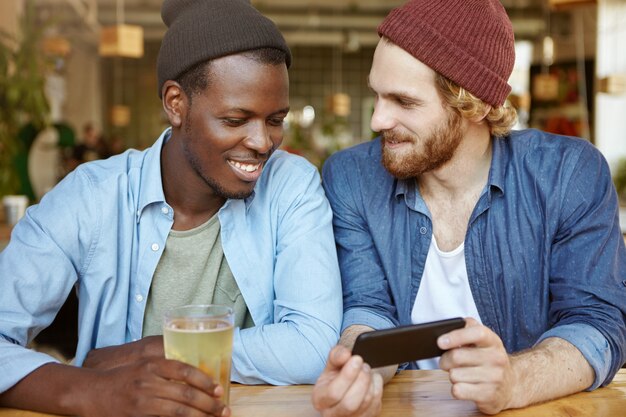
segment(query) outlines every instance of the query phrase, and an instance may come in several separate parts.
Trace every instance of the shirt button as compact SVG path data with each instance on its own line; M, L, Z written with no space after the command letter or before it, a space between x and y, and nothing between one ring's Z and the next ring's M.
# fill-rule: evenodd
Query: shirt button
M161 210L163 214L168 214L169 212L169 208L164 206Z
M159 249L159 245L157 243L153 243L151 246L151 249L154 251L158 251Z
M136 294L135 299L138 303L142 302L144 298L143 297L141 294Z
M427 232L427 228L425 227L421 227L420 229L420 233L423 235L425 235Z

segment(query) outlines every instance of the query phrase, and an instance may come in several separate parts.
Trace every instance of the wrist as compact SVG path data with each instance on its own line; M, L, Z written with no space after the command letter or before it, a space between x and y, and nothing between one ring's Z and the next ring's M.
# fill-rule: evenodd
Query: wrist
M510 383L510 396L503 410L509 409L522 408L527 405L527 393L525 393L524 384L525 376L523 359L521 357L513 355L509 355L511 372Z
M509 355L509 361L511 368L511 374L509 384L510 387L509 392L509 397L502 408L503 411L512 408L519 408L519 394L520 378L517 358L515 356Z
M90 402L97 399L89 392L95 390L93 376L98 374L94 371L63 364L49 363L41 366L26 376L8 391L2 394L2 406L62 415L88 416L87 407Z
M64 414L79 416L90 416L90 410L89 406L95 404L94 391L97 396L96 381L99 371L88 369L74 367L73 375L69 378L70 383L66 384L63 390L58 393L60 409L64 410Z

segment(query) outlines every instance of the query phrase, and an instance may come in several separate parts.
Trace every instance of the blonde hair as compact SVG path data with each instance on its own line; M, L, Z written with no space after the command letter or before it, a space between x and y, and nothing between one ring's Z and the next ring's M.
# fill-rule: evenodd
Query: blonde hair
M452 81L440 74L436 72L436 85L439 92L447 104L458 112L463 118L470 119L482 116L486 111L489 105ZM492 107L484 118L489 128L491 135L498 137L502 137L508 135L517 120L517 113L515 109L507 100L504 105L497 107Z

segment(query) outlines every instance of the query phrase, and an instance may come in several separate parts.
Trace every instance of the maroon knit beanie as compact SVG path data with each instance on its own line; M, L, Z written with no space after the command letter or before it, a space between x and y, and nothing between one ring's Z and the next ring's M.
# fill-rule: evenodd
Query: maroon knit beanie
M379 35L385 37L437 72L453 81L487 103L495 107L503 105L512 88L506 83L512 71L515 59L514 36L512 26L504 8L498 0L411 0L402 6L391 11L378 28Z

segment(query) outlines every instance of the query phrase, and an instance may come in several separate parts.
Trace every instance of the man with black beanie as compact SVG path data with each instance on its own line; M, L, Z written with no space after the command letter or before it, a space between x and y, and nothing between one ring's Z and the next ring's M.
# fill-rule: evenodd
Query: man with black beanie
M342 313L340 280L331 222L332 214L315 167L302 158L277 150L283 138L283 121L289 110L288 68L291 62L291 53L277 27L244 0L164 0L162 18L168 28L157 60L158 92L171 125L151 148L141 152L132 150L106 160L83 164L36 204L16 226L8 246L0 255L0 405L77 416L202 415L228 416L231 412L222 400L225 389L198 369L181 362L163 359L162 315L171 308L191 304L223 304L235 310L231 381L249 384L282 384L313 383L322 371L327 354L338 339ZM80 367L56 363L52 357L25 348L35 335L49 324L74 286L79 298L79 338L74 364Z
M380 413L383 381L391 378L398 366L373 370L349 350L360 333L403 325L418 324L464 316L465 327L440 335L436 346L445 352L438 358L425 358L400 365L400 369L441 369L448 372L454 398L473 401L481 412L494 415L504 409L518 408L609 384L626 358L626 252L619 224L617 197L605 158L587 141L533 130L511 131L516 112L505 103L511 88L507 83L515 60L513 27L499 0L412 0L390 12L378 29L381 38L375 51L368 82L377 99L370 125L381 137L330 156L323 168L323 183L334 213L333 221L344 292L344 316L340 346L334 349L313 393L313 404L325 417L374 416Z

